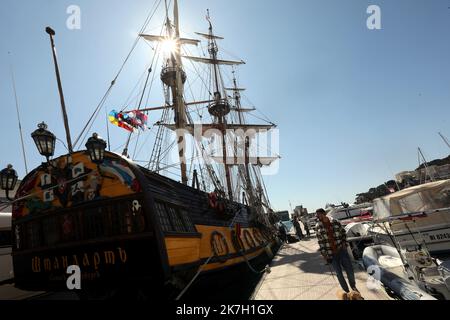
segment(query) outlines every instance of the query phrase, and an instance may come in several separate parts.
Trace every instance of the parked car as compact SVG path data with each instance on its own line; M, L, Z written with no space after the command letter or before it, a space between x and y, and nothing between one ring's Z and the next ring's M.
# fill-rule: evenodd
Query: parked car
M299 241L296 231L292 222L293 221L282 221L287 231L287 238L289 243L294 243Z
M307 225L310 230L314 230L317 223L317 218L315 214L316 213L309 213L307 216L303 216L301 220L303 224L307 224Z

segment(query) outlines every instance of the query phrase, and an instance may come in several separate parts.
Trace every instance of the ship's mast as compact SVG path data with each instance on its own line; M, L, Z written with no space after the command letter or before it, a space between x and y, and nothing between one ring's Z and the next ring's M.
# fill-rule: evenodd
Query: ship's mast
M178 144L178 151L180 162L182 183L187 184L188 182L185 153L185 137L184 130L180 130L186 128L186 113L183 95L184 90L183 77L184 72L182 69L181 52L180 33L179 22L178 1L176 0L174 2L175 45L175 49L172 53L172 58L174 57L175 63L176 79L174 87L172 87L173 101L174 106L177 132Z
M245 179L245 186L248 199L250 204L254 204L253 190L251 180L249 164L249 155L250 139L248 136L244 136L244 141L241 142L244 148L244 157ZM239 124L245 124L244 118L242 114L241 98L240 91L245 89L238 88L237 82L235 74L235 71L233 71L233 88L230 89L233 91L233 96L235 103L235 109L238 115Z
M180 25L179 18L178 1L174 0L173 14L174 18L173 26L169 18L167 2L165 0L167 17L166 22L166 35L162 36L145 34L140 35L148 41L159 42L170 46L171 51L161 73L161 80L168 87L172 94L173 105L161 107L164 109L168 107L173 108L175 116L175 122L174 127L176 131L178 151L179 156L182 182L184 184L188 183L186 160L185 155L185 146L186 142L185 135L185 130L187 125L186 104L184 100L184 84L186 80L186 75L183 69L181 55L181 49L182 45L197 45L200 41L193 39L180 38ZM145 111L150 109L141 109Z
M225 171L228 196L230 200L233 200L233 193L230 169L230 166L227 162L226 126L226 121L225 117L230 111L230 107L226 98L222 99L219 84L219 70L217 54L218 54L218 47L216 43L216 37L213 32L213 29L208 10L207 17L209 24L209 36L208 51L210 55L214 78L214 84L215 88L214 97L214 101L208 108L211 115L215 116L217 119L222 140L222 151L223 163Z

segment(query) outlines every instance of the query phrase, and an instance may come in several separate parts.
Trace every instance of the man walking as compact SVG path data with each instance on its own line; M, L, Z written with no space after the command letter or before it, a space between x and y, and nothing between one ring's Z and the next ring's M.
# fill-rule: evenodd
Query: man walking
M299 238L299 240L301 240L303 239L303 235L301 227L297 216L295 216L292 222L296 231L297 235Z
M284 244L288 242L287 236L287 232L285 227L283 223L281 222L279 222L278 230L279 234L279 236Z
M309 239L310 235L310 232L308 223L308 219L307 216L302 216L300 219L303 224L304 229L305 229L306 235Z
M331 220L327 217L324 209L318 209L316 213L318 220L316 227L316 232L321 254L328 263L331 263L336 274L341 287L347 293L351 292L344 277L342 268L346 272L350 287L354 291L359 292L356 287L354 272L350 258L347 251L346 234L345 230L339 222L333 219Z

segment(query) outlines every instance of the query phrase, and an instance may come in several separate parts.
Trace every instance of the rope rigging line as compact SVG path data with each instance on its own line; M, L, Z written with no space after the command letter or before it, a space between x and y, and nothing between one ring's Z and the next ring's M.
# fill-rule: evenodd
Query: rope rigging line
M137 110L140 110L142 101L145 94L145 92L150 75L152 71L152 70L151 66L148 70L148 72L141 96ZM133 132L130 132L129 135L128 139L123 151L123 155L127 155L128 151L129 144L131 136ZM137 147L140 135L140 131L139 130L138 136L136 140L136 146L134 152L135 154ZM134 158L134 154L133 157L131 158Z
M155 142L149 159L147 168L150 170L159 172L159 167L161 159L161 151L164 138L167 137L166 131L163 126L158 126ZM170 105L169 98L170 100L170 95L169 88L163 85L164 96L165 100L165 105ZM164 109L161 115L160 121L163 123L167 123L169 116L169 109Z
M161 148L159 151L158 156L160 159L164 159L173 148L175 146L176 142L177 141L173 141L165 148L167 149L164 149L161 153Z
M113 79L108 89L102 98L89 119L83 129L79 135L76 139L74 144L74 148L78 148L77 147L78 142L80 142L79 148L84 140L85 140L86 136L80 141L81 138L89 126L88 133L92 127L93 122L95 121L98 115L99 111L105 102L117 80L137 45L140 39L139 35L144 31L153 17L162 1L162 0L157 1L159 2L155 1L153 6L149 13L134 42L129 52L118 71L116 75Z
M200 80L202 80L204 86L209 93L210 97L211 96L213 95L209 89L211 86L208 85L203 79L200 72L198 70L195 64L192 60L189 60L189 62L192 66L196 74ZM189 49L187 48L183 48L181 49L185 51L185 55L187 52L187 55L192 55ZM204 67L204 69L208 69L210 68Z
M81 147L82 142L84 141L89 131L91 130L94 120L97 116L101 108L109 95L113 86L114 86L115 82L113 81L112 81L108 89L104 95L94 111L86 124L79 135L75 140L74 145L74 149ZM83 135L84 134L85 134L83 139L80 141L80 140ZM78 142L80 142L79 146L77 146ZM86 135L85 133L86 130Z
M154 72L152 76L152 78L149 87L146 100L146 106L148 103L150 94L153 87L153 85L155 78L156 73ZM142 101L144 96L145 90L147 86L148 79L148 75L146 80L141 98L140 102L139 103L138 110L140 110L142 105ZM132 158L134 159L140 153L136 154L136 152L137 148L140 134L140 131L135 145L133 156ZM153 66L154 60L154 59L152 60L151 66L149 70L149 75L150 73ZM159 60L159 54L158 52L155 65L158 64ZM148 136L146 140L147 142L148 138ZM141 146L140 151L142 148Z
M122 107L119 112L123 112L131 102L131 101L136 100L138 99L139 95L139 93L135 93L137 94L134 96L133 95L140 83L141 83L148 72L148 70L152 65L152 63L149 63L144 70L139 78L139 79L131 91L129 95L125 101L122 105Z
M181 164L181 162L177 162L177 163L172 164L165 166L167 167L160 168L161 171L163 171L169 168L172 168L177 166ZM191 161L201 157L201 156L197 155L199 156L192 156L192 157L187 159L187 161Z
M141 146L138 151L137 154L138 156L141 153L144 146L148 144L147 143L151 135L149 134L148 134L143 144L141 144ZM155 134L151 131L148 131L153 134ZM133 157L133 160L134 161L137 161L135 160L134 159ZM145 162L147 162L146 160Z
M160 55L160 51L158 50L160 43L158 43L156 47L156 50L157 54L153 56L152 63L151 62L150 71L155 61L155 57L156 59L156 65L159 61ZM139 103L138 110L140 110L141 106L148 80L148 75L144 86L142 95ZM152 88L155 77L155 73L154 73L151 80L150 89L148 92L146 102L147 104L149 99L151 88ZM135 146L133 156L135 159L137 147L140 135L140 132L139 132ZM129 140L130 140L132 133L130 133L126 146L123 153L127 153L128 151ZM160 34L161 36L163 33L165 24L164 23L161 27ZM158 128L157 137L157 142L161 132ZM167 22L168 16L168 12L166 9L166 14L165 19ZM151 159L150 159L148 167L150 170L150 165ZM167 5L167 1L165 1L166 7ZM153 155L153 148L152 153L152 154L151 158ZM151 49L155 50L154 48Z
M117 152L118 150L123 148L125 145L125 143L124 143L120 145L114 149L113 148L113 152ZM132 141L133 141L137 138L135 137L133 137L129 140ZM151 130L148 132L153 133Z

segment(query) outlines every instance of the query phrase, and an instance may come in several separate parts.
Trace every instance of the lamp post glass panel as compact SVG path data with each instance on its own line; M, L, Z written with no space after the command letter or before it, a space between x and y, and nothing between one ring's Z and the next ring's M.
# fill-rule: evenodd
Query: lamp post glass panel
M40 154L44 156L48 159L54 154L55 148L56 137L54 134L47 130L47 125L43 122L38 125L38 129L34 131L31 135L33 139Z
M9 197L9 191L13 190L17 182L18 178L17 172L13 169L13 166L9 164L6 168L0 171L0 188L5 191L7 200L11 200Z
M99 164L103 163L105 150L107 146L106 142L100 137L99 137L97 133L94 133L92 137L90 137L85 145L88 151L90 158L93 163Z

